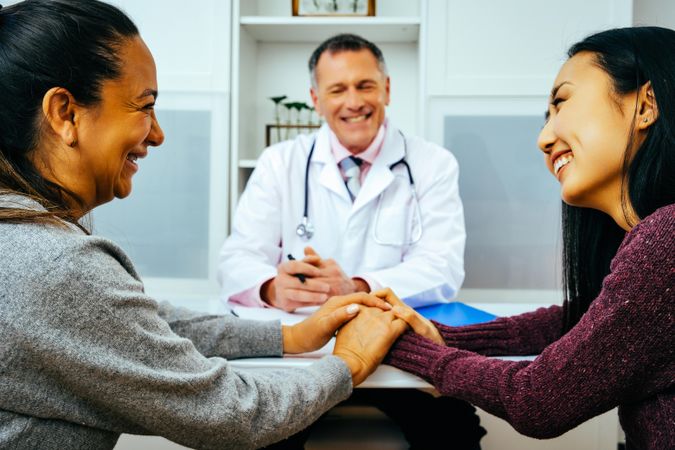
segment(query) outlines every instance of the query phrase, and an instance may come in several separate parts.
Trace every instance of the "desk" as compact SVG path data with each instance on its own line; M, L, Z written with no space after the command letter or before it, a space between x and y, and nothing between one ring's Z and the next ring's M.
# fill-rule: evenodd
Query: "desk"
M520 450L563 450L571 448L582 448L590 450L616 450L617 442L618 419L616 409L588 421L560 437L543 441L522 436L503 420L479 410L482 425L490 432L481 442L482 449L495 450L507 448L516 448ZM360 386L375 388L430 388L429 384L417 377L389 366L383 365ZM256 358L249 359L229 360L233 366L254 369L263 369L308 366L318 355L312 357ZM114 450L134 450L140 448L169 449L181 449L185 448L156 437L123 435ZM471 305L499 316L508 316L534 310L545 305L540 304L492 303L471 303ZM172 304L211 313L222 313L226 312L217 299L169 299Z
M418 377L396 368L386 365L382 365L357 388L401 388L434 389L432 385ZM332 342L321 350L300 356L296 355L279 358L257 358L230 360L230 364L234 367L246 369L274 369L306 367L311 364L318 358L331 353L332 349ZM237 312L242 318L264 320L278 319L287 324L296 323L307 315L278 313L276 311L254 308L236 308ZM508 304L486 303L474 303L473 306L499 316L509 316L533 310L544 305L538 304ZM508 357L502 359L525 359L522 357ZM531 360L535 357L525 357Z

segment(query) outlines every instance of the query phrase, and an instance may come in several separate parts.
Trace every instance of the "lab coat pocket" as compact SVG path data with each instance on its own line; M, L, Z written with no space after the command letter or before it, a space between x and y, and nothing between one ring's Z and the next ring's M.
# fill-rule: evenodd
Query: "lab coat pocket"
M374 225L373 239L378 246L399 247L404 245L406 239L408 224L408 216L406 208L400 206L395 207L386 207L381 209Z
M403 253L403 247L406 237L407 231L406 227L407 215L406 211L399 208L383 208L380 212L378 219L374 222L371 231L370 241L372 242L370 251L366 252L366 263L365 265L368 270L377 270L387 268L395 265L401 262Z

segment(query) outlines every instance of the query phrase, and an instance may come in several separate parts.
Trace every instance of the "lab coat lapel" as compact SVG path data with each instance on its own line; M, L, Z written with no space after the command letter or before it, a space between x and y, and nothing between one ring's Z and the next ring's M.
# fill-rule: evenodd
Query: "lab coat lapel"
M383 144L380 152L369 171L354 204L354 212L375 199L394 181L394 175L389 166L404 157L405 149L403 137L396 127L389 122Z
M351 199L348 192L330 147L330 142L328 125L324 124L317 134L315 149L312 159L313 163L322 165L319 176L319 181L321 185L343 198L351 204Z

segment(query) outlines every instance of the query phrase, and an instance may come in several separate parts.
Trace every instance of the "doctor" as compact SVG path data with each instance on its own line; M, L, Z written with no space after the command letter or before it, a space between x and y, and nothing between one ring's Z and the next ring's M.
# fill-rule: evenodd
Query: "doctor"
M238 205L231 234L221 251L219 269L223 300L250 306L273 306L290 312L299 307L323 304L330 296L390 287L403 298L425 293L438 298L453 296L464 279L463 258L465 239L463 211L458 189L458 166L450 151L416 137L405 135L385 117L385 108L390 102L390 82L382 53L375 45L357 36L339 35L321 44L310 58L311 96L316 110L326 121L318 133L273 145L262 154ZM296 256L299 261L288 261L288 254ZM299 280L296 274L304 274L305 282Z
M419 138L405 135L384 116L390 100L390 81L382 52L376 45L356 35L342 34L324 41L310 57L311 95L316 110L326 121L317 134L300 136L293 140L273 145L263 152L240 200L234 220L232 233L221 250L219 270L223 301L250 306L274 307L289 311L305 306L321 304L334 295L392 287L402 298L413 296L453 296L464 279L463 258L465 235L463 212L458 190L458 165L449 151ZM397 422L412 448L436 449L452 433L455 449L480 449L479 439L485 434L471 405L451 398L436 398L424 392L410 389L395 390L357 389L351 400L376 406ZM273 448L301 448L308 433L299 434ZM289 262L288 254L299 258Z

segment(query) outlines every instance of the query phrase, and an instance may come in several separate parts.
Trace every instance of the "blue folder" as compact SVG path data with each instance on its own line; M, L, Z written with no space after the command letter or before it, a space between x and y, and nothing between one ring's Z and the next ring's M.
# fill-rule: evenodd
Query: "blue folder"
M497 318L497 316L476 308L472 307L460 302L451 302L449 303L443 303L415 308L421 315L427 318L449 326L461 326L487 322Z

